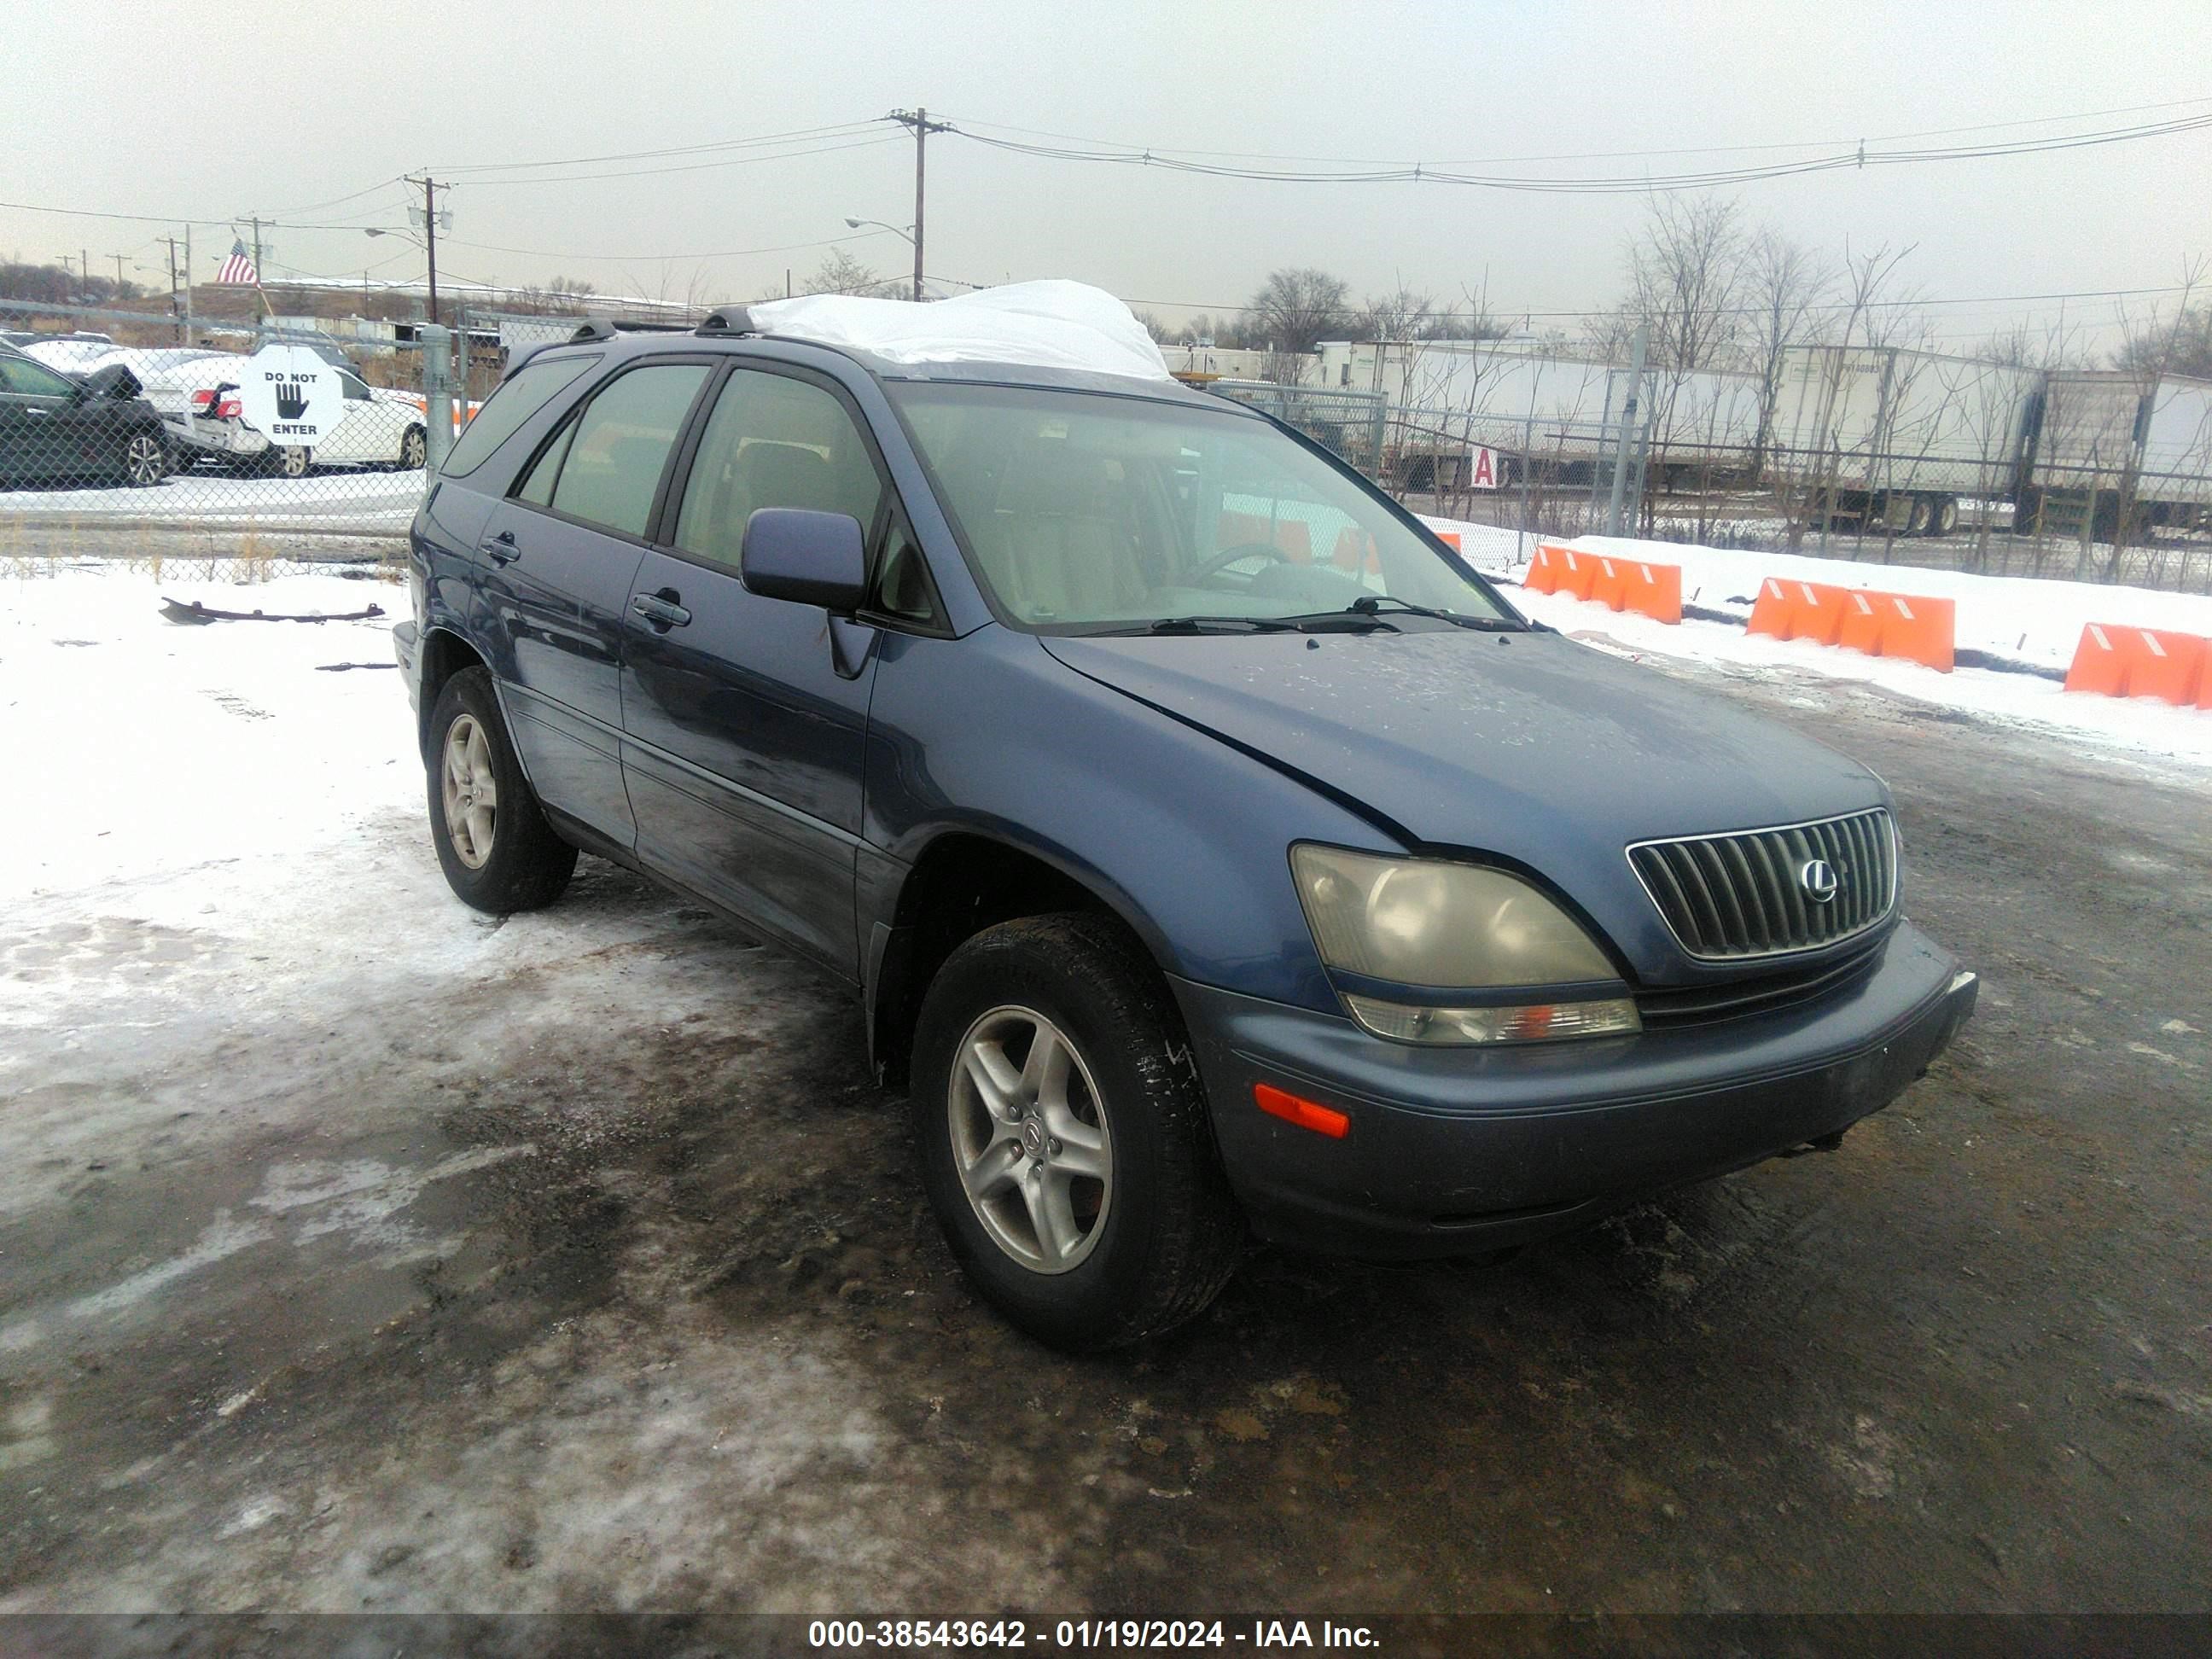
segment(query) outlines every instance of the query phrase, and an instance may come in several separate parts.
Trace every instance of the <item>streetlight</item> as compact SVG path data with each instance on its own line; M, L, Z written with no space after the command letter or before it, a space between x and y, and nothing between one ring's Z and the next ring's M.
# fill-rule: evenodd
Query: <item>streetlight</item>
M903 228L880 221L848 217L844 221L849 228L857 229L870 226L888 230L900 235L911 244L915 241L912 227Z

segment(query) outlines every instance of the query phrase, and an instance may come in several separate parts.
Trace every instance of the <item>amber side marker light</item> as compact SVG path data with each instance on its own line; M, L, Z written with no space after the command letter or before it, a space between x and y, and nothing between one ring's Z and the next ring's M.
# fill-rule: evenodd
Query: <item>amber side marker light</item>
M1351 1121L1345 1114L1298 1097L1267 1084L1255 1084L1253 1092L1255 1103L1263 1112L1332 1139L1343 1139L1347 1133Z

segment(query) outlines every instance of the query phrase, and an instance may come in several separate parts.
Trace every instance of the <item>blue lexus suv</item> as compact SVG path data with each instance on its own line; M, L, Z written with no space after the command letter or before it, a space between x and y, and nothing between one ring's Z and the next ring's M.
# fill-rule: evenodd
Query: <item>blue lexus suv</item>
M1904 917L1893 802L1877 776L1820 744L1536 626L1389 497L1299 432L1165 378L881 353L777 331L738 311L689 333L586 328L520 363L460 437L411 529L414 616L394 636L418 720L435 852L460 899L495 914L551 903L584 850L643 872L819 963L860 998L872 1066L909 1098L922 1183L952 1249L982 1295L1024 1330L1067 1348L1102 1348L1165 1329L1206 1306L1252 1239L1397 1257L1486 1253L1579 1224L1662 1189L1837 1138L1918 1077L1972 1012L1976 979Z

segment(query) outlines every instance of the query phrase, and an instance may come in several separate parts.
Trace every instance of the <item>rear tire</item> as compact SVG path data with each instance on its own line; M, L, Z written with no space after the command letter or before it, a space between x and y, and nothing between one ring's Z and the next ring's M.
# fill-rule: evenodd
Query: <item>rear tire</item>
M1917 495L1911 498L1905 514L1902 535L1908 538L1925 535L1929 530L1932 514L1931 504L1928 497Z
M504 915L542 908L559 896L572 877L579 854L554 832L526 778L507 733L488 670L472 666L447 679L434 707L427 757L428 801L434 844L449 886L465 902L488 914Z
M397 466L399 471L420 471L425 467L427 458L427 443L425 428L418 426L409 427L403 435Z
M1202 1313L1232 1273L1242 1252L1245 1228L1214 1149L1207 1105L1179 1015L1153 966L1115 923L1097 915L1063 914L1016 920L983 931L956 949L927 989L916 1031L911 1108L923 1182L950 1247L981 1295L1016 1326L1051 1346L1080 1352L1117 1346L1166 1331ZM1039 1043L1057 1043L1058 1070L1036 1058Z

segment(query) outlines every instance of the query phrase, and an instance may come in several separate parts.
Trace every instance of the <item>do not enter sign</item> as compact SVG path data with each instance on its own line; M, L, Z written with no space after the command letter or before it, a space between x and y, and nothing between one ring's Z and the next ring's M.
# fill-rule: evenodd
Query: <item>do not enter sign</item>
M345 413L343 386L337 370L310 348L272 343L264 347L243 364L239 392L242 418L276 446L312 447L324 440L342 421Z

